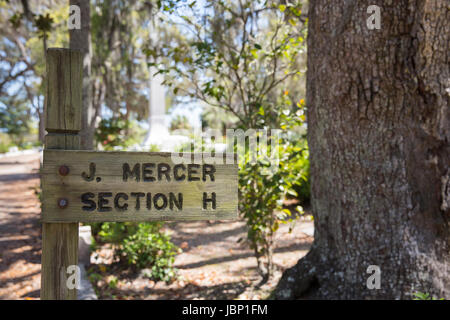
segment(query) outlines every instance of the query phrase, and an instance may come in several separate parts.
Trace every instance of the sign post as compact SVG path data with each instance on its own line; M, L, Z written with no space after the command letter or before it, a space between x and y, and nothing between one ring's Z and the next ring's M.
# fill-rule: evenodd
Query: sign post
M45 118L46 129L48 133L45 138L45 150L53 149L78 150L80 145L78 133L81 129L82 85L82 56L80 52L67 49L52 49L47 50ZM76 289L69 289L67 285L67 267L78 264L78 221L72 221L64 223L49 223L43 222L42 231L42 259L41 282L41 299L64 300L73 300L77 298Z
M170 153L148 152L115 152L44 150L44 166L42 172L43 200L43 222L98 222L182 220L220 220L235 219L237 214L237 164L206 163L199 159L208 158L207 154L189 154L189 159L179 158Z
M49 49L47 53L47 69L46 128L48 132L44 154L44 165L41 173L42 181L42 211L43 233L42 274L42 299L76 299L76 289L67 288L67 267L78 264L78 222L156 221L171 220L228 220L237 218L238 193L237 162L235 157L215 156L208 154L177 154L157 152L118 152L80 151L78 133L81 127L81 101L82 65L80 52L64 49Z

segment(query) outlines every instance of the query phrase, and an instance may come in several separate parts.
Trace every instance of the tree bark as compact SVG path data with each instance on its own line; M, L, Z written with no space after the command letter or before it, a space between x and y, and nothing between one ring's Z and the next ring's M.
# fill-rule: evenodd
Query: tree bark
M343 299L410 299L413 292L425 292L440 298L450 299L449 239L450 195L450 119L449 115L450 77L449 65L450 21L450 9L446 0L347 1L316 0L310 2L309 14L307 92L308 141L310 148L312 205L315 227L315 238L311 251L292 268L287 270L280 281L274 295L278 299L309 297ZM369 30L366 23L368 17L367 6L377 4L381 10L381 29ZM367 280L371 275L366 272L369 265L378 265L381 270L381 285L379 289L367 289Z
M83 150L92 150L94 138L96 116L93 109L92 96L91 66L92 56L91 38L90 29L90 0L70 0L70 5L76 5L80 7L81 21L81 29L73 29L69 31L70 39L70 49L76 49L81 50L83 57L83 75L82 98L82 129L80 132L80 148Z

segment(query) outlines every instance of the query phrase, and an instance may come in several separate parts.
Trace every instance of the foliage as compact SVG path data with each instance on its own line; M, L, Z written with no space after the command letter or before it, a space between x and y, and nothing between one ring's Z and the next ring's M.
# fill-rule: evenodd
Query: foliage
M174 131L175 130L191 130L192 128L186 116L182 115L177 115L171 122L170 126L170 130Z
M0 153L5 153L9 151L9 149L12 145L11 140L9 136L9 135L0 132Z
M175 276L175 270L172 266L174 262L174 256L180 251L170 240L170 236L166 233L160 232L161 223L140 223L136 233L130 236L125 239L118 254L128 262L128 264L133 265L140 269L147 268L149 265L151 270L147 276L157 280L162 280L168 282L172 280Z
M299 149L303 150L301 155L298 155L295 161L292 162L291 170L300 174L297 180L292 183L292 188L294 192L287 195L287 198L293 198L297 199L302 206L308 205L310 200L310 185L309 174L310 172L309 155L306 138L301 136L296 142L290 139L289 145L293 148L292 152L298 152Z
M111 222L105 222L103 223L94 223L91 225L93 234L98 236L101 242L109 243L118 244L122 243L124 239L133 234L137 231L137 227L136 223L132 222L115 223Z
M203 110L201 117L201 128L213 128L218 129L225 134L227 128L231 128L236 127L237 122L236 117L217 108L209 106L206 106Z
M92 51L91 74L91 95L93 107L92 119L102 115L103 109L117 117L123 110L125 119L131 119L133 116L139 120L145 119L148 115L147 99L146 94L148 87L149 69L144 67L147 60L141 49L140 43L149 37L148 21L154 13L152 8L156 7L152 1L136 0L129 1L115 0L92 0L91 5L91 35ZM0 0L0 37L0 53L2 62L0 66L0 96L6 94L13 100L26 100L29 114L40 121L40 139L43 139L45 132L43 122L44 96L45 52L48 47L69 47L69 33L67 27L67 21L69 13L69 0L15 1ZM9 109L16 108L17 103L8 104Z
M0 134L0 153L8 152L10 147L16 147L19 149L29 149L40 144L36 142L36 137L35 130L36 132L35 124L32 119L30 109L28 108L26 99L20 99L16 97L0 97L0 127L2 131Z
M111 276L109 279L108 283L108 287L111 289L113 289L117 288L118 282L118 278L114 276Z
M242 129L282 128L283 136L275 152L280 156L280 170L264 175L260 172L270 167L268 158L258 156L256 163L247 161L256 156L245 151L240 164L240 209L248 224L248 238L255 253L261 273L265 279L271 276L273 235L281 221L285 221L289 215L288 211L280 211L283 198L287 193L296 194L292 187L307 179L308 167L306 145L298 145L288 138L304 120L304 102L300 102L298 90L290 91L291 86L297 87L301 74L302 56L305 50L306 20L301 12L302 2L296 1L281 5L274 1L236 1L226 0L197 2L193 1L180 2L167 0L161 2L162 12L166 13L165 19L176 23L185 36L155 45L150 41L145 53L154 60L148 65L158 68L166 77L166 83L173 88L173 92L202 101L211 106L224 110L237 120L233 124ZM261 261L265 258L267 266Z
M254 155L247 149L244 157L240 157L239 188L241 199L239 204L240 210L246 220L248 228L248 239L257 259L259 269L264 279L270 277L273 271L273 254L274 234L279 227L280 223L288 223L304 212L301 206L296 207L297 212L293 214L287 209L283 209L283 201L288 195L298 196L294 187L307 180L309 166L307 145L306 140L297 135L292 135L292 132L284 131L280 136L278 145L274 143L274 147L269 146L267 154L264 150L258 150L256 161L249 161ZM282 113L283 125L293 128L301 123L299 116L302 110L298 110L296 114ZM272 158L267 157L272 153ZM276 161L280 162L276 166Z
M2 97L0 100L0 128L4 129L9 135L12 139L13 143L18 146L22 146L24 141L24 137L30 130L30 126L31 122L30 117L30 113L26 105L25 101L21 100L8 99Z
M98 237L100 242L104 242L116 244L115 256L128 265L140 269L149 269L147 276L155 280L170 281L176 276L176 270L173 266L175 254L179 253L180 249L172 243L169 235L161 230L163 224L161 222L149 223L141 223L137 224L132 222L114 223L105 222L92 224L93 231Z
M134 121L123 118L114 118L110 118L101 120L99 124L95 134L95 138L98 144L100 144L102 149L108 151L110 150L125 149L139 142L142 132L138 129L138 125Z
M185 38L167 41L156 46L150 42L145 53L155 61L149 64L158 67L160 72L166 74L167 84L173 87L173 91L205 102L209 105L224 109L239 119L241 125L246 128L254 128L277 123L279 107L276 100L288 80L300 75L298 64L300 55L304 52L304 43L305 31L300 10L301 3L289 4L289 10L281 10L275 3L264 1L242 1L238 2L223 1L210 1L200 4L195 1L182 2L162 1L167 12L167 22L175 21L186 34ZM265 123L258 122L256 118L262 107L266 112Z
M435 297L431 297L429 293L417 292L416 292L412 295L414 296L413 300L444 300L444 298L439 299Z
M37 2L25 1L10 1L0 0L0 39L0 51L2 63L0 65L0 96L8 96L7 101L2 101L6 106L9 114L19 114L26 107L27 122L32 118L37 119L41 122L39 136L42 142L44 134L43 118L44 102L43 95L45 90L42 79L45 73L45 51L47 47L67 47L68 35L66 22L68 15L68 2L60 0L45 0ZM18 125L22 133L30 127Z

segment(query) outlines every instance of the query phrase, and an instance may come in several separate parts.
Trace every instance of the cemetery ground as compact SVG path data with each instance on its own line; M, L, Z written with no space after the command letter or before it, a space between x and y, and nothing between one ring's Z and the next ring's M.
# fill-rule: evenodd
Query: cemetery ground
M282 225L276 235L276 246L274 258L276 266L275 276L267 283L259 286L261 278L258 274L253 253L246 242L246 230L244 221L217 221L169 222L165 224L165 229L171 234L173 242L183 250L175 259L175 266L178 270L178 279L170 283L156 282L145 277L145 270L137 271L126 270L114 261L113 251L110 245L103 245L91 254L91 265L88 269L89 276L99 299L263 299L268 296L277 283L282 271L294 265L300 257L306 254L313 240L311 236L313 224L307 217L298 219L289 233L290 225ZM40 299L41 244L40 203L38 199L39 181L39 153L25 155L4 157L0 158L0 299Z

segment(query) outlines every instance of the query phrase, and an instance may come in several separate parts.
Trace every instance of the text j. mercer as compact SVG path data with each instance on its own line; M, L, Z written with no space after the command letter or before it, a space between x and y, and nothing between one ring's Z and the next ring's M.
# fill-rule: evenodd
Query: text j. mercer
M86 192L81 195L82 207L82 211L91 211L106 212L114 210L120 211L124 211L128 210L129 206L134 204L135 210L141 210L145 209L150 210L182 210L183 206L183 194L170 192L168 194L160 193L131 192L129 193L119 192L115 193L111 192L98 192L97 195L91 192ZM206 164L177 164L173 166L166 163L138 163L131 167L128 163L124 163L122 167L123 171L123 183L133 179L137 182L176 181L187 181L191 182L201 181L205 182L210 181L214 182L216 169L214 165ZM209 193L203 191L202 200L202 209L206 210L209 207L214 210L216 209L216 192Z

